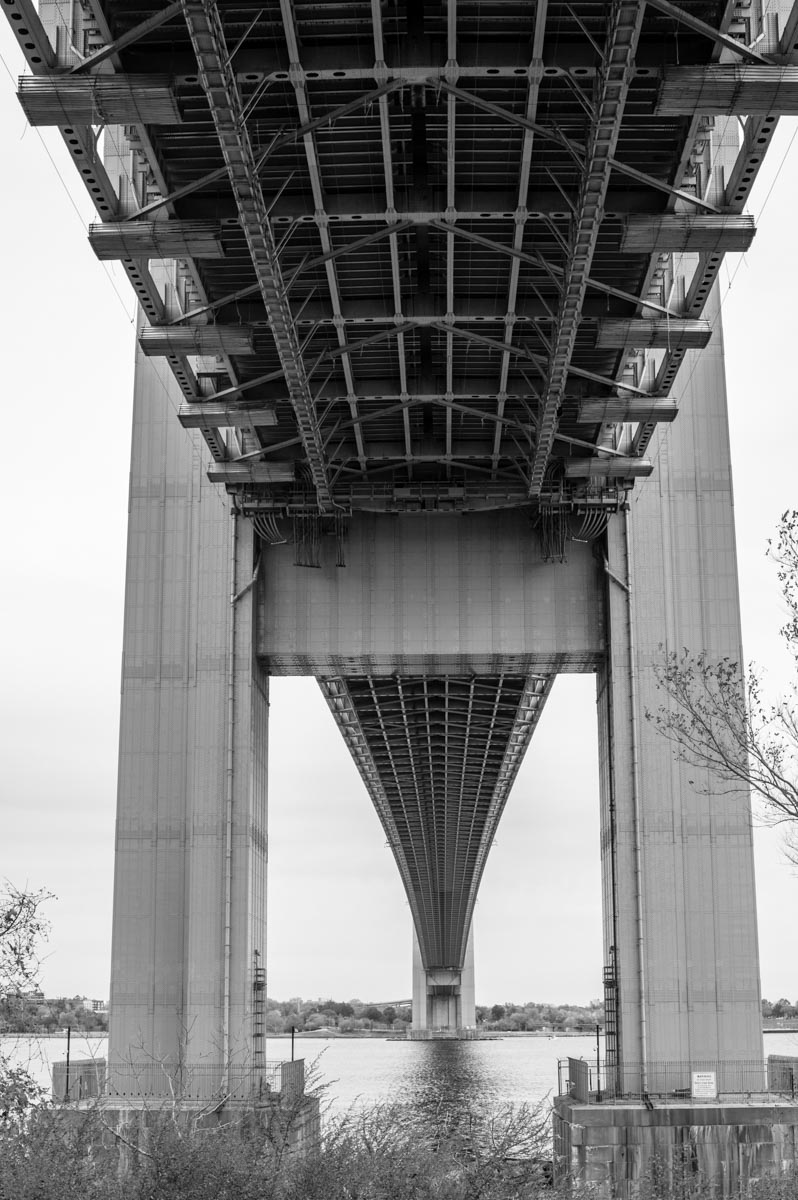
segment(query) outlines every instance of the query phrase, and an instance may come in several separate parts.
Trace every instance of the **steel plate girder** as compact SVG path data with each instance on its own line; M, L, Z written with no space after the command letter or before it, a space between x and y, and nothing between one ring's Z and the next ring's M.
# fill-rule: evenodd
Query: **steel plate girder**
M250 140L242 116L241 103L216 5L212 0L184 0L184 14L197 59L199 75L206 93L268 317L297 422L319 507L325 511L332 503L321 434L305 367L278 259L276 246Z
M630 82L630 70L639 36L645 6L628 0L616 0L613 6L595 118L590 138L563 289L540 409L537 446L530 466L529 497L538 497L541 492L557 429L559 409L564 395L589 273L600 226L613 156L619 133Z

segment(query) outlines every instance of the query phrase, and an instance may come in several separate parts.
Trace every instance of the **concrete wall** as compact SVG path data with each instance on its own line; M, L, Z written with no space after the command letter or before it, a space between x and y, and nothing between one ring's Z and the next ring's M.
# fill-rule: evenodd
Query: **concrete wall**
M587 1185L594 1200L632 1200L641 1194L641 1183L656 1181L672 1195L691 1195L691 1184L710 1183L718 1200L741 1196L750 1182L791 1169L798 1163L798 1103L778 1100L717 1103L667 1103L650 1110L642 1104L610 1105L582 1105L562 1096L555 1099L553 1122L556 1179Z
M254 949L265 955L267 679L253 658L254 601L251 589L232 609L230 596L253 577L253 534L249 522L239 521L232 567L234 529L227 495L206 480L206 454L176 420L177 390L167 369L139 356L137 361L132 448L122 690L109 1057L112 1063L157 1059L212 1064L249 1054L249 1018ZM135 1070L117 1072L116 1090L136 1092Z
M336 568L334 540L325 538L321 569L295 568L292 545L270 547L265 554L259 590L258 652L273 674L384 674L534 672L594 670L604 648L599 570L589 546L572 542L566 564L542 563L537 536L524 514L508 511L494 514L382 516L359 514L352 518L346 552L347 567Z
M598 676L602 797L602 842L606 954L615 945L620 987L621 1050L624 1062L762 1060L758 957L750 804L746 794L724 795L708 773L676 761L671 746L644 716L664 702L653 672L663 653L688 649L742 661L721 329L718 321L709 348L685 362L679 419L651 446L656 474L634 492L627 524L621 516L611 523L608 540L609 567L620 581L631 584L630 594L608 577L605 585L610 641L608 661ZM706 315L717 317L716 297Z

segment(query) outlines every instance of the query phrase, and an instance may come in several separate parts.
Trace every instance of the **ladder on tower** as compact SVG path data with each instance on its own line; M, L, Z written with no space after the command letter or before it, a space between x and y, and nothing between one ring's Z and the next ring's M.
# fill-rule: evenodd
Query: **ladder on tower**
M266 972L264 967L260 966L260 953L255 950L255 962L253 978L253 999L252 1010L253 1014L252 1029L253 1057L253 1067L257 1069L265 1067L265 1010L266 988Z

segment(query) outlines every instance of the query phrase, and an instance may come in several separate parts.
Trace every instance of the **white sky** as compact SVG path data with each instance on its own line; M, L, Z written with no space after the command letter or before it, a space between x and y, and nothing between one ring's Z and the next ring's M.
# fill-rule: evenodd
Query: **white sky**
M108 995L122 607L133 358L133 298L122 270L97 263L85 234L93 214L57 134L27 129L9 73L0 64L0 207L0 311L6 379L6 447L2 469L0 629L1 877L56 893L48 908L53 927L43 978L47 994ZM313 680L274 680L271 713L269 994L397 999L410 995L410 916L396 869L365 790ZM594 680L589 676L560 678L515 786L487 867L475 918L478 1001L586 1001L602 991ZM784 617L773 568L764 555L781 511L798 503L795 468L798 425L795 369L798 164L797 122L783 120L751 198L760 229L748 256L729 256L722 280L746 656L766 665L777 684L788 668L776 633ZM798 880L770 830L756 836L763 995L798 1000ZM0 52L14 78L24 67L6 22L0 18Z

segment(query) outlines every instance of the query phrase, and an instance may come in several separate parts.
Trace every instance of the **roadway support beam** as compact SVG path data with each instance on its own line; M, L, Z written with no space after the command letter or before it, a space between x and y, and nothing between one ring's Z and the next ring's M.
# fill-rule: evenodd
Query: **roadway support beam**
M250 1011L256 951L265 956L267 677L253 656L254 636L253 534L250 522L232 518L224 491L207 480L199 436L183 430L173 418L180 391L161 366L138 355L135 386L123 658L110 1025L110 1094L122 1097L224 1094L230 1072L258 1062Z
M643 254L669 252L718 254L730 252L745 252L750 248L756 231L753 217L748 215L725 214L721 215L706 214L667 213L633 215L624 219L620 247L622 253Z
M22 77L19 82L18 98L30 123L35 126L49 126L126 124L169 125L180 124L181 118L170 79L163 76L124 76L103 74L91 76L62 75Z
M627 319L606 319L599 322L596 345L601 348L621 348L632 346L638 349L651 348L668 348L701 349L708 343L711 331L708 321L676 318L651 320Z
M198 325L189 327L169 326L147 326L142 331L138 340L142 351L147 356L166 356L170 355L197 356L227 354L238 356L253 355L253 330L243 326Z
M635 398L612 397L605 399L599 399L584 401L579 406L578 421L586 424L601 423L650 422L669 422L674 420L678 412L678 405L670 399L660 399L653 397L649 400Z
M668 69L662 81L655 111L660 116L682 115L793 115L798 114L798 67L794 66L712 63L701 67L676 67Z
M220 15L214 0L184 0L184 11L202 82L224 157L241 224L244 231L283 373L285 377L320 510L328 509L331 503L325 452L297 332L279 262L276 244L258 172L258 166L242 114L242 105L224 37Z
M595 116L589 139L559 308L540 407L538 441L530 467L530 497L540 496L556 434L580 317L609 181L612 161L621 126L643 14L642 6L620 0L612 6Z
M170 259L187 257L205 259L220 259L225 255L220 236L220 228L218 222L198 221L163 220L159 221L133 221L92 224L89 229L89 242L99 260L144 259Z
M629 478L648 477L653 472L653 463L648 460L626 456L604 456L597 455L594 457L570 458L565 461L565 478Z
M236 404L215 403L211 401L204 401L193 404L182 405L177 415L183 428L238 428L254 432L257 428L273 426L277 423L276 410L272 407L259 406L248 408Z

